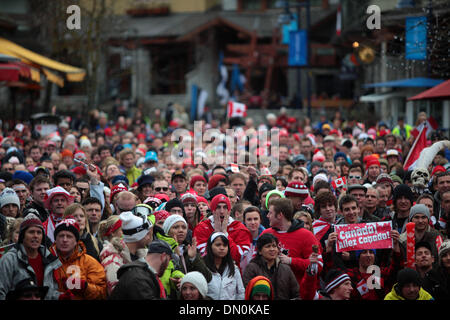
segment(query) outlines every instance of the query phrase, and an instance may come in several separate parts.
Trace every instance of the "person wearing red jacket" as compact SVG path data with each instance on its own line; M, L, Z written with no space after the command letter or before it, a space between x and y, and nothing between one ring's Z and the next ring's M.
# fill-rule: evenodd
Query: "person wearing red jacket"
M274 235L279 239L279 243L281 250L280 258L281 262L289 265L294 273L299 284L300 285L306 270L310 262L309 258L315 245L317 249L321 249L321 245L312 232L303 227L303 222L293 218L294 210L291 200L284 198L272 200L269 205L268 219L269 219L271 228L264 230L261 235L266 233L270 233ZM321 273L323 266L323 260L320 253L316 264L317 268L316 273Z
M231 255L237 266L240 267L241 257L245 255L250 249L252 238L250 231L239 221L235 220L230 216L231 208L230 200L226 195L218 194L211 201L210 207L212 212L212 215L197 225L194 230L193 235L197 240L197 247L203 257L206 253L206 247L208 239L213 232L222 232L226 234L230 242Z

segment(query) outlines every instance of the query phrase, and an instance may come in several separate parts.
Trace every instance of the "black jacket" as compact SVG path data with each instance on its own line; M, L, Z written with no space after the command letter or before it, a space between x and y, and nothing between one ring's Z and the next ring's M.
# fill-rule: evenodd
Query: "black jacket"
M149 268L146 262L138 260L121 266L117 273L118 279L119 281L112 292L109 298L111 300L160 300L160 286L157 277Z
M444 274L444 271L440 268L436 268L438 269L433 268L432 270L428 272L422 280L422 288L430 294L436 300L450 300L449 284L450 286L450 277Z

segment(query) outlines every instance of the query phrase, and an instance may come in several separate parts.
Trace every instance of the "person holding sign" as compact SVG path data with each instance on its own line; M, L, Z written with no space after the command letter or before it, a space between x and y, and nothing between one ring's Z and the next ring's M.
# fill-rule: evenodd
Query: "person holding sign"
M346 272L350 277L356 288L352 293L352 300L382 300L386 294L390 291L395 281L395 276L402 266L403 258L399 243L399 233L395 230L391 230L390 235L393 242L392 257L391 263L387 265L379 267L377 262L375 249L367 249L359 250L355 252L358 262L358 266L354 268L350 268L346 269Z
M416 243L424 241L430 244L431 251L433 256L437 257L438 253L437 242L442 242L442 238L437 230L433 229L430 225L431 214L427 206L423 204L415 204L411 209L409 215L409 222L415 223L414 232L415 239ZM407 233L405 230L400 236L400 244L403 252L406 252L407 237Z
M315 199L314 210L316 214L319 214L319 218L314 221L312 225L313 229L313 232L317 239L321 243L323 251L326 247L326 241L330 233L334 232L334 224L336 223L337 209L337 199L331 191L325 191L317 195Z

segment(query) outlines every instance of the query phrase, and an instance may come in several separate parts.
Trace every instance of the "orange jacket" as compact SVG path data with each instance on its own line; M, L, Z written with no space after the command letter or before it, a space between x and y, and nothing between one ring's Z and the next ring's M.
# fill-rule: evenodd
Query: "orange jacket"
M104 269L100 263L94 258L86 253L86 249L82 241L79 241L72 255L67 259L60 257L59 258L62 263L62 266L53 272L58 283L59 291L64 292L67 290L65 281L72 276L76 278L75 272L77 272L77 266L79 269L79 275L80 279L85 280L88 284L86 288L82 293L76 290L71 290L75 297L72 299L79 300L85 300L106 299L106 277ZM54 243L50 250L57 256L57 251Z

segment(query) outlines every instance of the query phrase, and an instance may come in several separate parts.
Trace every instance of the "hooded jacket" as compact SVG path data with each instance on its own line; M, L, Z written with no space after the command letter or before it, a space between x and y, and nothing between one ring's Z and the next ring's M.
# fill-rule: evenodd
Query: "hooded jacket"
M66 291L65 281L75 272L77 272L76 266L79 267L80 278L87 282L87 286L83 293L74 292L74 300L87 300L106 299L106 278L105 271L101 264L94 258L86 253L86 249L83 242L79 241L70 257L66 259L59 257L60 261L62 262L62 266L55 271L55 276L58 283L59 289L62 292ZM57 256L56 243L50 249Z
M161 295L160 286L156 274L150 269L148 265L143 259L139 259L128 264L122 265L117 272L117 276L119 280L109 298L111 300L159 300Z
M15 289L16 285L21 281L25 279L30 278L37 283L36 275L34 270L29 263L27 255L23 244L17 244L0 259L0 299L5 300L7 293ZM44 286L50 287L45 298L47 300L57 300L61 294L58 290L58 285L54 277L54 270L58 269L62 265L59 259L50 253L50 251L41 245L38 250L42 258L44 273L43 287Z
M319 253L321 250L321 245L312 232L304 228L303 227L303 222L293 218L291 226L285 233L274 228L267 229L261 234L270 233L278 238L281 249L287 251L287 255L292 259L290 266L296 277L298 284L300 285L306 270L309 264L309 257L313 251L312 250L312 245L316 245L320 248ZM318 270L319 274L322 270L323 266L323 259L321 255L319 255Z
M243 255L247 254L250 249L252 241L252 236L249 230L239 221L235 220L231 217L229 217L227 230L231 256L236 264L240 267L240 262ZM206 253L206 248L208 239L214 231L214 216L210 216L199 224L194 230L193 235L197 240L197 247L203 257Z
M407 300L402 296L401 295L398 286L398 284L395 284L392 289L390 293L389 293L385 296L384 300ZM422 288L420 288L419 295L419 297L415 300L434 300L434 298L426 291Z
M272 288L272 300L284 300L299 299L299 285L294 274L289 266L280 262L281 261L277 258L274 266L270 269L268 269L267 265L263 258L258 254L248 265L245 269L243 275L243 281L246 288L246 301L247 299L247 291L249 286L257 276L263 276L267 278L271 281Z

